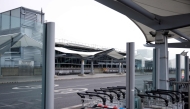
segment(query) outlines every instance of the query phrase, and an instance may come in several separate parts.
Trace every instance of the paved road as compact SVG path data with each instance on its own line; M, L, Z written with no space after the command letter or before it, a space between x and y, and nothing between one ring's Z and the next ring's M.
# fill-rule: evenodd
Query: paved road
M93 89L97 89L102 87L115 86L120 86L125 85L125 77L112 77L110 78L103 78L85 79L65 80L55 81L55 109L60 109L71 106L80 104L81 102L79 96L73 92L77 90L80 91L84 91L88 90L89 91L93 91ZM4 84L0 84L0 109L40 109L41 105L41 87L40 82L29 82L27 83L20 83ZM136 82L136 87L140 88L141 90L143 87L143 81L146 80L151 80L151 75L145 75L141 76L136 76L135 80Z

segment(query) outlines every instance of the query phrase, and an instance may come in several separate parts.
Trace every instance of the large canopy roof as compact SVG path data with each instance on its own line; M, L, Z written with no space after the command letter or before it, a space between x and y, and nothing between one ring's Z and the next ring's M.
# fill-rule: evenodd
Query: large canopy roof
M173 38L174 38L180 41L189 41L190 39L190 19L189 21L190 15L190 0L94 0L96 1L111 8L120 13L125 15L131 19L142 31L144 34L147 41L148 42L152 42L156 39L149 34L150 31L161 30L170 30L170 33L174 35Z
M60 47L55 47L55 51L56 50L63 53L72 55L74 57L86 59L89 58L96 60L101 57L106 56L108 56L112 58L117 60L125 58L114 49L111 49L103 51L95 52L83 52L70 50L66 48ZM64 56L62 55L57 55L58 57L60 56Z

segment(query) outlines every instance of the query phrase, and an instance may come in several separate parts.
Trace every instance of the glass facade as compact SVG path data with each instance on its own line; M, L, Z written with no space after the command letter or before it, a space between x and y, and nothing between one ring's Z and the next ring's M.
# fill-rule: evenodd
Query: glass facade
M42 13L21 7L19 8L4 12L0 14L0 99L0 109L41 109L42 105L42 68L43 34L43 18L44 18Z

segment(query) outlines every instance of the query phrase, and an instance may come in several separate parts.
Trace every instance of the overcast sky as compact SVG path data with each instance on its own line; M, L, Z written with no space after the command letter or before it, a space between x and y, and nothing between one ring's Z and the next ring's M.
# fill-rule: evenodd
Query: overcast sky
M123 50L127 49L126 48L126 42L135 42L136 49L146 48L142 45L146 43L144 36L138 27L125 16L92 0L0 0L0 12L1 12L22 6L25 7L40 11L42 7L45 16L45 20L55 22L56 26L56 39L64 39L76 42L78 42L97 45L105 47L116 48ZM170 57L174 57L176 53L180 53L184 49L169 49ZM169 41L173 42L174 40Z

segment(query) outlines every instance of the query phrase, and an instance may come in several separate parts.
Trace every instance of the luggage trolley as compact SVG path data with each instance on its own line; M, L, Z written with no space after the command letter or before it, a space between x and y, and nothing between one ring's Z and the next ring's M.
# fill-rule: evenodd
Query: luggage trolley
M82 93L77 93L81 98L82 104L82 108L80 109L103 109L104 107L105 104L106 106L106 98L103 97L97 94ZM93 97L97 97L100 99L93 99ZM83 104L87 101L89 103L85 104Z
M137 109L183 109L182 105L184 100L184 95L181 93L176 91L164 90L160 89L156 90L146 91L145 94L139 92L141 91L135 87L137 95L138 96L141 98L141 105L138 106L141 107ZM166 95L167 96L169 96L167 97L171 99L167 99Z
M154 90L150 90L152 91L148 91L144 92L148 95L149 93L149 95L158 96L163 98L167 98L165 99L169 98L168 100L169 102L168 101L168 106L166 107L173 109L182 109L182 105L179 105L179 100L180 102L179 97L179 95L171 92L164 91ZM152 105L150 104L158 106L163 106L163 102L165 101L158 99L154 99L154 101L153 99L151 103L149 99L148 105Z
M169 81L169 82L173 88L175 90L173 91L178 91L184 94L185 94L184 103L184 109L190 109L190 82L183 82L173 81Z
M125 106L121 100L124 100L120 97L123 97L121 96L123 92L121 93L122 92L115 89L114 91L114 89L106 88L101 88L99 89L94 89L95 92L102 92L106 93L113 94L113 103L110 103L109 106L112 107L122 108L125 109Z

